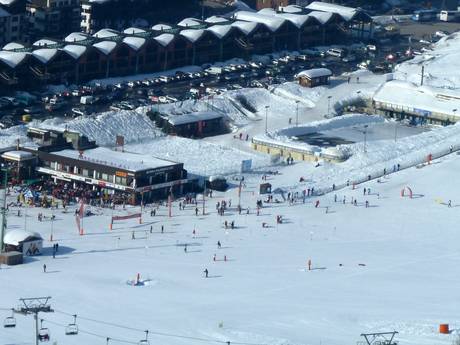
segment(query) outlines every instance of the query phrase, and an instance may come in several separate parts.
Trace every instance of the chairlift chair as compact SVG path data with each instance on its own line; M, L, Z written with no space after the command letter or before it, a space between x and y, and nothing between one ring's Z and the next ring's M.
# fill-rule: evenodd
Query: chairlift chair
M8 316L10 317L6 317L4 321L4 328L12 328L16 327L16 319L12 316Z
M50 339L49 331L48 328L40 328L40 330L38 332L38 340L41 342L49 341Z
M77 324L73 323L71 324L70 324L66 327L65 332L66 335L77 335L78 333L78 328Z

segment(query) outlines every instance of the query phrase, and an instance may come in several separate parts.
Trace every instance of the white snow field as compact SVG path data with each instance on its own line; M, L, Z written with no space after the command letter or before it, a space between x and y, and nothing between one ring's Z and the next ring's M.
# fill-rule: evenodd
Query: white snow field
M334 193L299 201L291 206L286 202L265 204L258 217L255 211L260 176L248 176L242 192L241 206L250 208L250 215L236 213L237 193L235 189L207 200L206 215L196 215L192 204L179 212L177 200L173 205L173 216L169 219L166 206L160 206L156 217L150 217L150 207L143 211L143 225L134 220L116 222L109 232L110 211L92 207L94 216L84 218L85 236L78 235L72 208L68 213L32 208L27 210L27 220L16 216L16 206L9 209L8 230L26 227L39 232L48 240L51 230L51 220L37 221L38 212L57 215L53 224L54 238L59 244L59 253L53 260L49 242L45 241L46 252L41 256L27 259L24 265L0 269L1 317L9 316L8 308L17 306L19 297L50 296L55 313L39 315L51 332L51 339L59 344L104 344L106 336L133 344L143 338L143 330L149 329L151 343L184 344L201 344L201 339L261 344L334 344L355 343L362 332L398 330L400 344L450 344L457 331L449 335L437 334L439 323L449 323L454 330L459 328L458 295L460 254L457 244L460 239L457 224L459 201L457 191L460 185L456 176L460 163L458 155L450 155L420 169L412 168L360 185L354 191L351 186L337 191L338 202L334 202ZM33 340L33 318L17 315L18 325L15 329L1 329L0 344L31 344ZM72 322L71 314L77 314L80 335L66 337L63 326ZM232 205L223 217L216 214L215 202L232 199ZM279 170L285 181L297 179L288 166ZM413 191L413 198L401 197L400 190L408 185ZM129 286L139 272L145 286ZM236 229L224 229L223 221L235 222ZM115 215L140 211L136 208L125 211L117 208ZM276 215L283 215L284 224L275 224ZM305 266L311 258L313 270L308 271ZM210 277L205 279L202 272L207 267ZM363 196L363 188L370 188L370 195ZM269 176L267 180L277 186L277 180ZM352 197L357 199L357 207L350 203ZM42 264L47 264L47 274L42 271ZM221 240L222 248L217 250L216 242ZM368 209L363 205L367 199L371 205ZM318 209L313 205L317 200L321 201ZM340 203L345 195L347 204ZM182 338L163 334L191 337ZM452 208L446 205L452 199ZM136 239L130 239L134 230Z

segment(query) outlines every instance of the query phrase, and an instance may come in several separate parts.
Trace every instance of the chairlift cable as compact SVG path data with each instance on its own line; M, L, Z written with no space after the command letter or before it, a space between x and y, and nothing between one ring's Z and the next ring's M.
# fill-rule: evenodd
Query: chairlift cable
M166 333L152 330L148 330L150 334L159 336L180 338L204 342L226 344L230 342L226 341L216 339L202 338L169 333ZM119 328L121 328L133 331L141 332L145 333L146 329L140 329L131 327L109 322L83 317L79 315L78 317L79 319L89 321ZM256 343L236 342L230 341L231 344L240 345L269 345L262 343ZM69 313L58 310L55 309L55 312L65 314L63 315L73 316L74 314Z

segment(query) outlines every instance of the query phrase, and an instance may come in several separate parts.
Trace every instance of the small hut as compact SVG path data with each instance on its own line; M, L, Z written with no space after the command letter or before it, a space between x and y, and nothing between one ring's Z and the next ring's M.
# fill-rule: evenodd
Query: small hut
M298 79L300 85L306 87L310 87L310 88L322 85L326 85L329 84L329 79L332 75L331 69L323 68L317 68L315 69L311 69L300 72L296 75L296 79Z
M12 230L6 233L4 237L4 241L7 252L13 251L17 251L22 253L27 256L39 255L42 253L43 243L43 238L39 233L26 231L19 229L15 229L17 230Z

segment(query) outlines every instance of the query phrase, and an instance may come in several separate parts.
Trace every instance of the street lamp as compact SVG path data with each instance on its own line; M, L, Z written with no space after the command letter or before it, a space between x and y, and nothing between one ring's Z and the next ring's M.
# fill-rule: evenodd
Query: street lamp
M299 110L299 102L301 101L297 100L295 101L296 105L296 127L298 126L298 122Z
M330 104L332 96L328 96L327 99L328 97L328 105L327 116L329 119L330 115Z
M3 251L4 244L3 239L5 231L6 225L6 206L7 190L7 186L9 167L8 167L3 164L2 163L1 171L5 172L4 173L4 187L3 185L4 191L4 195L2 207L1 209L2 219L0 227L0 253L4 252Z
M267 105L265 107L266 112L265 113L265 133L268 133L268 110L270 107L271 106Z
M363 130L364 138L364 153L368 152L367 151L366 145L367 141L367 131L368 125L364 125L364 132Z

